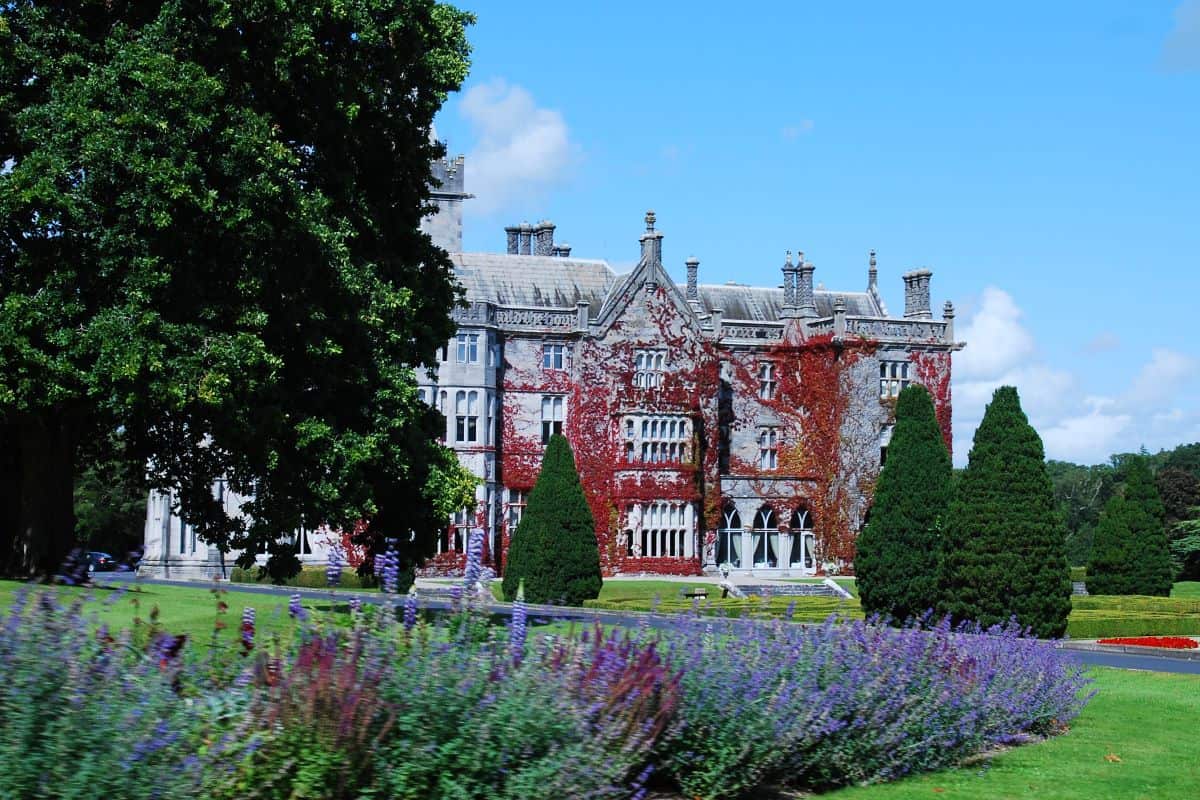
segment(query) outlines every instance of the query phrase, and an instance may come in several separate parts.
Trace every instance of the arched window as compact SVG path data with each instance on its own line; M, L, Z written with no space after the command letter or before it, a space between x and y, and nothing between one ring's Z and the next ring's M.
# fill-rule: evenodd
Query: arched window
M727 504L723 510L722 521L722 527L718 532L716 562L718 566L728 563L733 568L742 568L742 525L739 513L732 504Z
M753 535L754 539L754 568L772 568L778 566L777 557L780 533L775 512L768 504L760 507L755 516Z
M790 525L792 537L792 546L790 562L792 568L800 569L807 573L815 573L815 536L813 530L813 517L806 504L801 504L793 512Z

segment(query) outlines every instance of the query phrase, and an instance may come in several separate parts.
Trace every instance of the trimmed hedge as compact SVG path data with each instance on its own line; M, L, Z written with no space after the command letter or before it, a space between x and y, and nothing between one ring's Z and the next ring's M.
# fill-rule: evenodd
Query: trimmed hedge
M303 567L301 572L285 581L282 585L300 588L326 588L328 585L325 567ZM231 583L258 584L270 583L269 576L260 568L256 567L248 570L240 567L232 567L229 579ZM361 577L352 570L342 569L338 589L367 589L376 588L379 583L372 577Z

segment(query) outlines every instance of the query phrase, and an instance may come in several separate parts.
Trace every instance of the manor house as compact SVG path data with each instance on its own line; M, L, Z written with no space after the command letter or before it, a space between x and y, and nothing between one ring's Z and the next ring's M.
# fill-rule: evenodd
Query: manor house
M945 302L940 320L933 317L928 269L903 274L904 310L891 315L878 289L875 253L870 252L862 289L835 291L814 286L815 265L801 252L784 256L779 286L702 282L699 259L682 259L686 281L676 284L664 263L664 238L654 211L645 213L636 268L618 275L606 261L575 257L549 221L506 227L503 252L462 253L465 160L461 157L435 164L437 212L426 219L425 230L449 252L469 306L454 310L458 333L441 349L436 369L418 375L420 394L445 415L445 442L480 480L476 507L462 510L449 524L423 574L461 573L469 528L484 528L487 560L502 571L504 554L515 536L549 436L560 432L570 441L596 528L604 572L693 575L728 564L733 570L809 576L848 570L890 436L895 397L911 381L930 389L948 448L951 442L950 357L963 345L955 341L952 304ZM169 498L153 494L147 508L145 569L152 574L213 574L216 556L171 512ZM325 540L311 531L291 534L303 561L323 561ZM239 500L229 496L226 507L235 514Z

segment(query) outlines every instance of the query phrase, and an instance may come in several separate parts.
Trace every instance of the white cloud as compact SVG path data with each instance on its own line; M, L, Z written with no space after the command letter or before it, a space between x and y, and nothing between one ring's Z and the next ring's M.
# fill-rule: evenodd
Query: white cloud
M1200 410L1190 412L1176 406L1186 398L1187 384L1196 378L1200 360L1168 348L1156 348L1128 384L1103 395L1084 395L1078 375L1039 361L1034 336L1021 323L1022 311L1008 292L989 286L961 335L968 347L955 360L953 393L955 409L955 463L965 465L974 433L996 387L1003 385L1017 386L1025 412L1042 437L1047 457L1084 463L1105 462L1112 453L1137 450L1142 444L1152 449L1172 446L1196 438L1191 432L1200 428Z
M1020 323L1022 313L1009 293L995 287L986 287L980 302L967 325L957 332L959 338L968 342L968 346L956 360L955 372L963 377L987 380L1000 377L1006 372L1027 361L1036 351L1033 335Z
M466 207L475 213L490 214L507 208L517 215L530 215L528 209L511 208L517 204L530 202L552 187L564 181L578 148L571 142L568 127L561 113L537 106L532 95L524 88L498 79L473 87L463 94L458 111L469 123L476 137L475 146L466 154L467 189L477 197Z
M1162 64L1167 70L1180 71L1200 69L1200 0L1183 0L1174 11L1174 26L1163 43L1162 56Z
M815 122L811 119L803 119L797 124L785 126L781 131L781 134L784 139L790 141L798 138L802 135L811 132L815 127Z
M1149 410L1162 407L1172 400L1185 383L1194 378L1198 364L1196 360L1184 354L1165 348L1154 348L1150 362L1144 365L1121 400L1123 406L1132 410Z

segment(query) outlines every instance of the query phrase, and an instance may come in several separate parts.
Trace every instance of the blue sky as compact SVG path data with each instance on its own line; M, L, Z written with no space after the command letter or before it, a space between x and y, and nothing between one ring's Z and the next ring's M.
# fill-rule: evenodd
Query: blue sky
M1095 463L1114 452L1200 440L1200 325L1200 1L940 3L629 3L499 2L461 2L476 14L472 76L438 117L439 136L468 158L466 250L500 250L504 224L550 217L576 256L606 258L620 271L633 264L645 209L656 210L668 267L682 280L684 258L698 256L702 281L778 285L785 250L801 250L817 265L816 280L835 290L865 287L868 249L878 250L881 286L892 310L903 308L901 273L921 265L933 269L934 308L952 299L965 349L955 359L955 461L964 464L971 436L994 386L1014 382L1052 457Z

